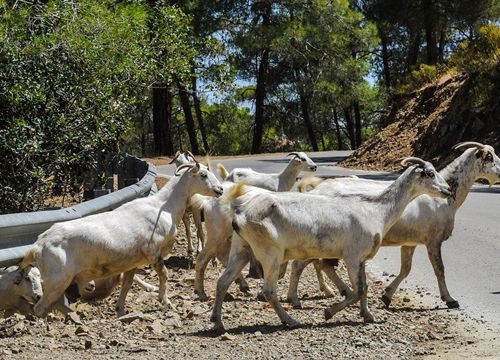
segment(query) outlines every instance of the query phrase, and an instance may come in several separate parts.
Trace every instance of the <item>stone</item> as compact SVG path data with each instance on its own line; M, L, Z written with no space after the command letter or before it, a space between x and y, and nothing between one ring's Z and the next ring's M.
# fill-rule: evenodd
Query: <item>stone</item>
M66 321L68 322L70 321L77 325L83 325L83 324L79 316L76 312L71 312L67 314Z
M152 321L153 319L152 317L141 312L133 312L122 316L117 319L120 321L126 323L130 323L135 320L138 319L148 321Z
M89 332L89 328L87 326L83 325L79 326L78 326L75 331L75 334L80 336L85 335L87 335Z
M222 336L221 334L220 340L224 341L228 341L236 339L236 336L230 334L226 332Z

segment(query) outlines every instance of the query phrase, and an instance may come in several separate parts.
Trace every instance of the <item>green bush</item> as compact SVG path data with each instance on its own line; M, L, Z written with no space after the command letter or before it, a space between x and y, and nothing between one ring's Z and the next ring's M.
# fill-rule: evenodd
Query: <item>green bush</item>
M83 0L76 3L59 0L36 5L22 3L17 9L0 5L0 152L3 156L0 171L0 213L39 210L47 194L65 192L80 193L86 179L100 177L108 164L120 151L120 145L127 130L136 120L137 113L149 103L150 85L157 80L170 79L172 73L188 72L193 54L188 45L186 18L177 8L163 7L155 13L156 37L150 38L150 9L139 2L92 1Z

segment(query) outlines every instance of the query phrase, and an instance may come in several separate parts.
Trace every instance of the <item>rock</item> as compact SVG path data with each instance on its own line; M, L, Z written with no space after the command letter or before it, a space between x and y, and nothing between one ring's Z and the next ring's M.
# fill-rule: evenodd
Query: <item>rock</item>
M66 326L62 332L61 337L71 337L76 334L75 333L74 327L70 326L67 327ZM57 337L57 334L56 336L53 337Z
M147 321L151 321L154 319L149 315L145 315L144 313L140 312L133 312L122 316L117 319L120 321L126 323L130 323L135 320L138 319Z
M79 325L75 331L75 334L79 336L86 335L89 333L89 328L87 326L83 325L80 326Z
M24 333L26 329L26 326L24 322L17 322L13 327L14 332L17 333Z
M85 340L84 346L87 350L92 348L92 344L91 340Z
M83 325L82 321L80 319L79 315L75 312L69 312L66 317L66 321L68 322L70 321L77 325Z
M226 332L225 334L224 332L224 334L220 336L220 340L227 341L233 340L236 339L236 336L230 334Z
M404 297L403 300L403 302L407 302L406 303L411 301L408 297Z
M261 336L262 334L262 332L261 331L258 331L254 332L254 335L257 336Z
M167 327L163 325L162 320L158 319L156 320L154 320L152 324L147 326L147 329L151 331L156 334L161 334L165 332L166 328Z
M11 350L12 354L17 354L21 352L21 349L17 347L13 347L9 350Z
M182 326L182 323L180 319L179 315L174 313L171 316L164 320L164 325L167 327L173 327L178 328Z

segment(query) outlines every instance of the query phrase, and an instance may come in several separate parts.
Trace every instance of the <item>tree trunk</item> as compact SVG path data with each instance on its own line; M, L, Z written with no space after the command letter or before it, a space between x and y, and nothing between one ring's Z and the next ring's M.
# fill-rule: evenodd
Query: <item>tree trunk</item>
M415 68L417 64L421 41L421 33L420 29L419 29L411 33L411 40L410 45L408 50L407 63L407 71L408 73Z
M141 154L142 156L146 156L146 134L148 129L146 129L146 120L145 122L146 115L145 111L141 111L141 123L140 121L141 127Z
M443 29L440 31L440 35L438 47L438 59L439 61L443 61L444 59L444 50L446 39L446 33L445 29Z
M389 88L391 87L391 80L389 64L389 56L387 46L387 36L385 32L386 31L381 31L379 27L379 33L381 41L382 47L382 59L383 65L384 79L386 87Z
M343 150L343 145L341 131L337 113L335 108L333 111L335 125L336 131L337 140L338 148L339 150Z
M266 94L266 86L269 63L269 54L270 50L269 47L264 47L261 53L261 57L258 70L255 94L255 104L256 108L255 113L255 122L252 145L251 151L252 155L261 151L264 123L265 120L264 115L264 102ZM262 26L265 28L270 25L271 13L271 3L267 3L265 7Z
M322 146L322 150L325 151L327 150L327 146L325 141L325 137L328 133L329 127L328 121L328 117L327 116L323 116L322 119L322 131L320 135L321 137Z
M203 115L201 109L201 105L197 93L197 80L194 68L193 66L192 75L192 94L193 100L196 116L198 122L198 126L200 130L203 143L204 149L205 154L209 153L210 149L207 138L207 136L204 124Z
M302 90L299 90L299 96L303 115L309 138L313 151L319 151L316 139L315 137L313 125L310 118L308 108L308 103L306 98Z
M171 131L172 96L167 85L165 84L155 84L153 87L153 125L154 147L154 152L156 156L173 155L173 147Z
M183 84L178 80L176 80L177 87L179 91L179 95L182 108L185 116L186 124L187 129L192 153L196 155L200 153L199 150L196 137L196 133L193 115L192 114L191 107L188 94Z
M355 130L356 146L357 148L361 146L362 140L362 125L360 112L359 103L357 100L353 102L355 121Z
M346 127L348 135L350 141L351 149L352 150L356 149L356 141L354 131L353 120L352 122L351 108L347 106L344 110L345 121L346 123Z
M437 63L438 57L438 53L436 35L435 29L436 25L435 14L436 10L433 4L433 0L423 0L422 4L423 6L424 25L425 31L426 40L427 60L427 64L432 65Z

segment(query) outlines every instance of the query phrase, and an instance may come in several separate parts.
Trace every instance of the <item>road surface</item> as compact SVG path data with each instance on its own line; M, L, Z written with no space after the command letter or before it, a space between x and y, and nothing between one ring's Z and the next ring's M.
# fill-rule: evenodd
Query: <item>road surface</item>
M444 243L442 252L446 271L447 284L451 295L460 303L461 309L475 318L484 320L496 328L500 328L500 238L500 187L475 186L458 212L452 237ZM439 293L436 280L424 247L418 247L414 256L412 271L401 287L416 290L424 291L436 296L436 305L445 306L439 299ZM394 174L346 169L333 165L351 153L346 151L329 151L309 154L319 167L315 175L325 177L353 175L376 179L394 179ZM235 167L250 167L257 171L266 172L279 172L289 160L283 155L272 154L259 156L227 159L213 162L221 162L229 171ZM370 272L377 277L388 278L382 274L396 274L400 271L399 248L382 248L369 265ZM171 175L176 167L172 165L158 167L159 173Z

